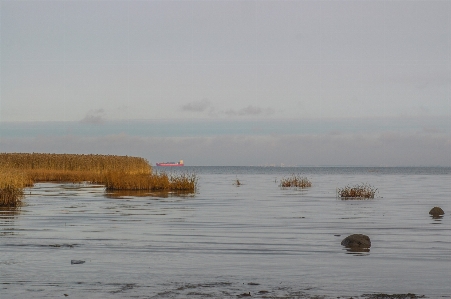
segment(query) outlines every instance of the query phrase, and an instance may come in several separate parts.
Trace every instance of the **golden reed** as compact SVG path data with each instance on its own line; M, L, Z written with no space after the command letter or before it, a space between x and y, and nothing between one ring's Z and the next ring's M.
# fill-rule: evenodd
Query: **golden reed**
M368 184L359 184L361 185L349 186L345 186L347 187L337 189L338 196L342 199L346 200L349 199L367 199L374 198L376 193L377 193L377 189Z
M197 176L194 174L187 174L169 175L165 173L139 174L133 174L129 175L119 172L108 172L105 176L103 184L105 184L107 190L134 190L163 191L195 191L197 184Z
M14 170L2 171L4 170L0 169L0 207L6 206L9 207L14 207L18 205L20 201L23 196L23 188L30 185L31 182L26 175L22 172Z
M280 187L284 188L289 187L307 188L312 186L312 183L305 177L301 177L303 176L293 174L291 177L281 179L280 183Z
M86 181L99 184L104 184L108 190L141 190L154 191L158 190L171 191L195 191L197 184L197 177L193 174L168 175L164 173L152 173L152 169L148 161L143 158L137 157L109 155L57 154L27 153L0 153L0 195L1 199L0 206L14 206L21 198L24 186L32 186L34 182L62 181L71 182L79 182Z

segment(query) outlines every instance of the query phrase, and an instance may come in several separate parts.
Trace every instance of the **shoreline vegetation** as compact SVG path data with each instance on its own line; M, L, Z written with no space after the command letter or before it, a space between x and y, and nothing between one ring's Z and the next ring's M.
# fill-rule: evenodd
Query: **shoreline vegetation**
M0 153L0 206L17 206L23 197L23 188L32 186L36 182L87 182L104 185L107 191L125 190L136 191L142 190L149 191L179 191L192 192L196 190L198 177L194 174L173 174L169 175L163 172L152 172L152 168L146 159L139 157L108 155L84 154L58 154L36 153Z

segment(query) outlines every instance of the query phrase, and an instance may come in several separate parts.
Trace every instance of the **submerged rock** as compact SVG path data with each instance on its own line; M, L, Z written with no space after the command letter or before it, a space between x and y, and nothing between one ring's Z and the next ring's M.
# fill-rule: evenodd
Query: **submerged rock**
M443 210L439 207L436 207L432 208L429 212L429 214L433 216L433 217L440 216L444 215L445 214Z
M371 242L369 237L365 235L361 234L354 234L349 236L342 240L341 245L342 245L349 248L366 249L371 247Z

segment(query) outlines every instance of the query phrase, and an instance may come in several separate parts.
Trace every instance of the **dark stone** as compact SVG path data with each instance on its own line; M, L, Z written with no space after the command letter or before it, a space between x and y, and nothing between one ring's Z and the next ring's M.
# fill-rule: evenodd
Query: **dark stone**
M435 207L433 208L429 211L429 213L430 215L435 216L440 216L445 214L443 210L439 207Z
M342 245L349 248L370 248L371 246L371 242L369 237L365 235L361 234L354 234L349 236L342 240L341 245Z

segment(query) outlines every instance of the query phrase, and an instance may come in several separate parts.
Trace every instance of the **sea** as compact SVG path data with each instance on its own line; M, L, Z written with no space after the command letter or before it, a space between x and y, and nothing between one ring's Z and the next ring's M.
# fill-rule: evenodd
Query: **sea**
M0 209L0 298L260 298L451 298L451 167L416 168L338 167L186 167L173 168L154 167L155 171L194 173L199 178L195 193L118 193L106 191L103 186L86 183L38 183L26 189L22 207ZM377 189L376 198L364 200L343 200L336 194L339 188L365 184ZM352 251L340 244L350 234L366 234L372 242L369 250ZM313 184L310 188L280 188L280 181L293 175L305 177ZM429 215L430 209L437 206L446 211L442 217L434 218Z

